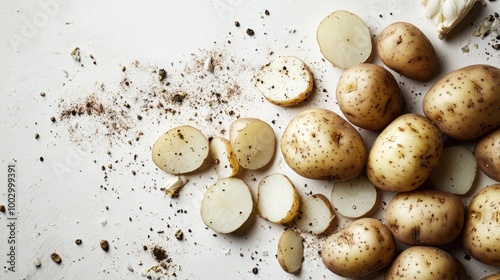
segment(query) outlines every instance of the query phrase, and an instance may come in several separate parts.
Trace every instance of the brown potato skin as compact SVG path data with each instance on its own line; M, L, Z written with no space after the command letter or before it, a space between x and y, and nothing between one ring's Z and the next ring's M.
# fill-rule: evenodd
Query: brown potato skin
M478 165L483 172L491 178L495 180L500 182L500 129L498 129L483 137L477 144L474 150L474 154Z
M482 136L495 129L500 126L500 69L489 65L471 65L449 73L431 87L424 97L423 102L423 112L444 133L453 138L461 140L467 140Z
M436 71L438 64L438 59L433 46L429 40L423 32L415 26L406 22L395 22L384 29L379 35L377 39L376 46L377 51L383 63L393 70L409 78L420 81L426 81L433 77Z
M481 279L482 280L500 280L500 272L498 273L492 274Z

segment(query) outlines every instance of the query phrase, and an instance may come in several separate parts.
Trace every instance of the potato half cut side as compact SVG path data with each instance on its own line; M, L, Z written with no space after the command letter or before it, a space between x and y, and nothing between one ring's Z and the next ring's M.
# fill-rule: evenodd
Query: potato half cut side
M214 165L215 170L218 178L224 178L231 177L237 174L239 168L239 164L233 151L232 147L230 143L227 139L220 137L214 137L210 142L209 146L211 155Z
M356 178L343 182L336 182L332 190L331 196L331 200L334 207L342 216L352 218L358 218L369 212L374 206L377 200L377 194L376 187L364 176L361 175Z
M364 22L356 15L350 12L342 10L337 10L322 20L317 30L317 39L321 52L328 61L341 68L346 69L364 62L368 59L372 51L372 44L370 31Z
M207 189L202 200L200 213L204 224L216 232L225 234L230 233L238 229L247 221L251 214L253 209L253 200L249 188L241 179L233 178L220 178L212 186Z
M289 229L283 232L278 242L277 258L282 269L286 272L291 273L295 273L299 271L302 265L304 249L302 236L297 232Z
M277 58L262 68L260 72L256 76L255 86L268 101L276 105L285 106L292 106L302 102L309 96L313 88L313 76L306 64L298 58L293 56L283 56Z
M152 157L155 164L161 169L168 173L175 174L181 174L193 171L199 168L203 163L207 157L209 152L209 143L205 136L197 129L191 126L185 125L182 126L174 127L163 134L154 144L152 148Z
M334 211L328 199L324 195L320 194L316 194L310 196L303 200L300 206L299 211L294 220L296 225L302 230L310 233L317 234L322 234L328 230L333 223L335 216Z
M267 176L260 181L258 188L258 196L257 209L262 217L274 223L283 224L291 221L298 212L300 201L298 194L293 184L286 175L276 173Z
M477 163L474 154L466 148L461 146L452 146L444 148L438 166L434 169L429 178L433 184L435 189L459 195L464 195L470 190L476 176L477 168Z

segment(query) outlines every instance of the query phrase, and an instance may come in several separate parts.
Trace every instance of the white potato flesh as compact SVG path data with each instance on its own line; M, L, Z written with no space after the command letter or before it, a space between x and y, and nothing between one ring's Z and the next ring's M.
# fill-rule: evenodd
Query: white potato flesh
M223 178L232 177L237 174L239 168L239 164L233 151L232 147L230 143L227 139L220 137L214 137L210 142L209 146L211 155L214 165L215 170L218 178Z
M370 31L365 23L356 15L350 12L342 10L337 10L322 20L317 30L317 40L321 51L325 58L333 64L341 68L346 69L364 62L368 59L372 51L372 43Z
M181 174L193 171L199 168L203 163L207 157L209 152L209 143L205 136L197 129L191 126L185 125L182 126L174 127L162 135L154 144L152 148L152 157L155 164L161 169L168 173L175 174Z
M295 273L299 271L302 265L304 249L303 244L303 240L300 234L292 230L285 230L282 234L278 242L277 258L283 270L289 273Z
M294 220L296 225L303 231L315 234L322 234L328 230L333 223L335 216L334 211L331 204L325 196L321 194L316 194L308 197L302 202L300 206L299 211Z
M270 125L260 119L250 118L242 118L234 121L230 126L229 132L230 138L230 142L236 157L241 167L250 170L255 170L263 167L269 163L273 157L275 151L276 141L274 131Z
M342 182L336 182L331 193L331 200L333 205L338 212L340 214L345 217L354 218L358 218L368 213L374 206L377 200L377 193L376 188L365 176L362 175L350 180Z
M433 184L435 189L459 195L464 195L470 190L476 176L477 168L477 163L474 154L466 148L461 146L452 146L444 148L438 166L434 169L429 178Z
M293 56L282 56L274 60L262 68L260 72L256 76L256 80L255 85L257 88L268 101L274 104L284 106L292 106L302 102L309 96L312 91L314 82L312 74L306 64L298 58Z
M230 233L238 229L247 221L251 214L253 209L253 200L249 188L241 179L235 178L220 178L212 186L207 189L202 200L200 213L204 224L216 232L221 233Z
M257 209L262 217L274 223L282 224L292 221L298 212L300 202L298 194L293 184L286 175L276 173L264 177L260 182L258 188L258 196Z

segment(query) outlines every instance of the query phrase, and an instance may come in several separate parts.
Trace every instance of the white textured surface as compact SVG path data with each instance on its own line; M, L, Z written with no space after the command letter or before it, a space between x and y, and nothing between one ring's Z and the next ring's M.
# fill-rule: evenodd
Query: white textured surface
M0 279L142 279L146 269L157 264L148 251L157 243L169 253L168 276L175 272L178 279L336 279L323 265L318 254L321 243L317 238L305 234L305 259L299 275L289 275L282 271L275 257L277 242L284 227L257 218L249 231L240 235L214 235L201 222L199 207L204 190L216 180L212 169L188 175L189 181L175 200L159 191L171 176L156 169L150 157L150 147L161 134L174 125L191 124L198 127L207 135L228 135L220 132L237 116L256 116L272 124L278 138L292 116L306 107L325 107L340 113L334 99L335 86L341 71L323 60L315 40L315 28L326 15L337 9L345 9L360 15L375 36L388 24L395 21L407 21L416 25L431 39L440 60L441 76L450 71L470 64L483 63L500 66L499 52L491 48L491 36L482 40L470 35L483 17L499 10L497 1L477 6L447 41L437 39L434 23L425 17L425 11L417 1L281 1L249 3L239 0L187 1L121 1L5 0L0 3L0 93L2 97L0 116L1 180L5 180L7 163L17 160L19 218L17 238L17 275L0 272ZM316 90L305 106L283 109L267 103L252 85L251 79L257 69L278 55L296 55L308 63L315 76ZM229 103L217 109L199 106L195 109L186 101L176 108L180 114L159 116L157 109L143 111L139 105L144 99L158 101L147 94L162 88L152 70L165 68L174 87L199 97L211 90L220 92L235 84L239 85L241 94L229 98ZM121 109L125 100L131 105L131 117L124 120L133 128L116 137L103 136L102 118L76 117L51 123L50 116L59 116L66 104L95 93L108 105L116 98ZM302 195L310 192L330 195L331 182L306 180L292 173L277 152L270 169L245 173L241 176L250 186L255 197L258 180L273 172L283 172L291 178ZM421 113L421 97L437 78L427 83L418 83L395 74L403 92L408 110ZM465 254L458 249L451 249L475 279L499 270L464 258ZM5 214L0 214L0 263L3 268L7 251ZM208 55L221 53L220 63L225 68L208 74L202 69ZM76 46L82 50L82 66L74 61L69 54ZM481 173L472 192L492 182ZM99 248L100 239L107 239L112 247L108 253ZM64 260L57 266L49 257L56 250ZM361 131L366 143L371 143L377 134ZM6 184L1 184L0 204L6 204ZM182 228L185 240L179 242L173 235ZM129 89L119 84L124 77L133 82ZM471 52L462 54L461 47L468 44ZM254 37L245 34L247 27L255 31ZM144 133L138 142L134 140L139 130ZM74 242L78 237L84 241L79 247ZM256 276L252 272L253 267L260 269ZM234 21L240 21L240 28L234 27ZM120 69L121 64L128 68L124 73ZM137 113L144 117L140 122L136 118ZM33 264L40 260L40 269ZM226 114L233 108L235 115ZM212 115L214 122L206 121Z

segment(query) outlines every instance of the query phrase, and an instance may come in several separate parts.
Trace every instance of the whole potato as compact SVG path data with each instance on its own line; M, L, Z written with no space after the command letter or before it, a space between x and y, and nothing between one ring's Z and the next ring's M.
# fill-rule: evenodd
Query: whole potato
M500 69L492 66L484 65L471 65L452 72L448 74L431 87L424 97L423 102L423 112L443 132L453 138L460 139L470 139L482 136L498 127L500 123Z
M341 75L336 88L336 95L339 106L342 112L349 121L355 125L370 130L380 130L384 128L393 120L402 113L403 105L403 101L401 92L395 79L391 73L384 68L378 65L365 63L349 68Z
M385 221L397 240L403 243L411 245L426 245L437 246L449 243L458 237L463 227L465 212L464 207L460 199L455 195L450 193L433 190L416 190L411 192L399 193L394 196L389 203L385 211Z
M496 181L500 181L500 129L497 129L482 138L477 144L474 150L474 154L478 165L484 173Z
M467 213L465 225L463 231L463 243L465 248L475 259L492 266L500 266L500 184L494 184L484 188L475 195L470 203Z
M421 185L428 177L432 171L439 162L443 147L443 141L442 134L432 122L423 116L413 113L409 113L398 117L381 132L374 142L368 157L367 168L367 177L377 187L384 190L401 192L415 189Z
M353 222L344 228L331 235L326 239L321 252L322 259L326 267L331 271L343 277L349 277L353 278L362 276L382 269L391 264L396 254L396 247L394 237L388 228L381 221L371 218L363 218Z
M292 119L286 128L281 138L280 144L282 153L287 164L298 174L307 178L316 179L331 179L337 181L344 181L355 177L360 174L365 165L366 159L366 148L362 138L358 131L349 123L334 112L324 109L308 109L300 113Z
M438 280L449 279L467 279L467 276L462 274L459 268L459 265L454 257L442 249L425 246L413 246L403 251L394 261L385 276L385 280L402 279L423 279L430 280L434 279Z
M377 39L376 46L377 51L383 63L393 70L409 78L421 81L429 80L435 74L438 63L438 59L435 51L430 41L422 31L412 24L404 22L396 22L385 28L379 35Z

